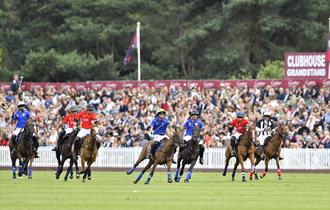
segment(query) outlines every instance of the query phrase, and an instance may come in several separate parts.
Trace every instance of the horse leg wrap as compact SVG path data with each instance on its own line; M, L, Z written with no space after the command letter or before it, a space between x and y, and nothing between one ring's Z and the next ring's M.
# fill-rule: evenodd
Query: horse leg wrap
M142 171L137 178L136 181L139 181L142 177L144 174Z
M179 169L176 169L175 177L180 177L179 174Z
M152 178L152 175L150 173L146 181L146 183L149 183Z
M187 174L186 179L190 180L192 176L192 171L188 171Z
M14 167L16 166L12 167L13 176L16 176L16 167Z
M281 176L281 169L279 169L277 170L278 176Z
M130 174L137 168L134 166L127 172Z
M172 179L172 177L171 172L168 172L168 179Z
M31 177L32 177L32 167L28 167L28 176Z

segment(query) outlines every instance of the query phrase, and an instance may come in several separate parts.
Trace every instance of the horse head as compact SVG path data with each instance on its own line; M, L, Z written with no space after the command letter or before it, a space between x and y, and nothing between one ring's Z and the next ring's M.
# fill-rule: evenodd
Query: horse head
M197 123L195 123L192 134L192 139L194 142L198 142L198 141L200 137L200 130L201 130Z
M24 129L25 134L30 136L34 136L33 135L35 132L35 124L33 120L29 119L26 123Z
M241 139L247 141L244 143L248 144L252 143L256 141L256 127L254 123L250 123L245 126L245 132L242 136Z
M277 127L276 132L281 138L281 139L283 142L283 144L288 137L289 135L289 129L287 125L285 124L280 124L278 128Z
M173 131L173 135L172 139L174 144L178 145L183 143L183 138L182 140L183 133L183 129L180 129L180 127L176 125L172 125L172 128L174 132Z

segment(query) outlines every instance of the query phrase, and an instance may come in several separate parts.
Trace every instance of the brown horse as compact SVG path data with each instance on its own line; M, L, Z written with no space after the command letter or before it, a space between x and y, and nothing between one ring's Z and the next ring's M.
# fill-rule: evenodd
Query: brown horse
M24 129L20 132L17 138L18 140L16 152L13 152L14 146L11 142L9 145L10 151L11 156L12 164L13 179L16 179L16 160L19 159L19 171L18 175L20 178L23 174L27 174L25 172L28 166L28 179L32 179L32 164L35 157L35 154L33 150L33 142L32 138L35 131L34 124L32 120L28 120L25 125Z
M159 150L156 151L154 157L150 158L148 164L144 167L142 171L133 183L137 184L147 170L152 166L152 168L146 181L145 184L149 184L152 177L157 166L158 165L162 165L166 164L167 166L168 178L168 183L172 183L173 182L171 174L171 166L175 151L176 151L177 144L178 144L182 141L180 137L180 134L182 134L180 129L176 128L174 132L169 132L169 136L170 138L165 140L161 145Z
M78 172L78 174L84 174L83 178L83 182L85 182L86 176L88 176L88 180L92 179L91 178L91 169L90 169L92 164L96 159L96 157L98 152L96 138L97 131L95 126L93 129L92 127L90 134L84 137L84 139L82 145L80 149L80 155L82 168L81 171ZM87 161L87 167L86 169L85 164Z
M279 162L280 158L281 147L281 143L285 141L288 135L288 126L284 124L281 124L276 130L274 135L267 141L267 139L264 145L265 161L265 169L263 173L260 177L261 178L265 177L268 171L268 165L270 160L274 158L276 161L278 175L278 179L281 180L281 171ZM261 155L259 151L255 149L255 153L256 161L255 166L257 166L261 160Z
M237 155L232 174L232 181L234 181L236 170L239 163L241 165L242 181L246 182L245 172L244 161L248 158L250 159L251 165L250 176L250 180L252 180L253 173L255 175L255 179L259 179L256 173L254 161L254 154L255 150L254 141L256 137L256 132L255 125L251 124L246 127L246 129L245 133L240 136L240 140L238 144L237 151ZM230 144L229 144L226 149L225 154L226 158L225 162L225 166L223 174L223 176L226 176L227 169L229 162L231 158L231 153L232 149Z

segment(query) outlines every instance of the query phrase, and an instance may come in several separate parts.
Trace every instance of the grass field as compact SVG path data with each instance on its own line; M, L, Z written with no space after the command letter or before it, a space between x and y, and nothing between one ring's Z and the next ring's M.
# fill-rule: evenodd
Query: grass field
M61 180L56 180L52 171L34 171L33 180L27 180L27 178L12 180L10 171L1 170L0 175L0 210L43 210L54 209L58 210L75 209L83 210L116 209L168 210L173 209L188 210L221 209L277 209L300 209L314 209L319 210L330 209L330 174L322 174L284 173L282 181L277 180L277 174L268 174L266 178L258 181L241 182L239 173L236 181L232 182L229 176L223 177L218 173L194 173L190 184L184 182L167 184L167 173L155 173L150 185L144 185L147 173L137 185L131 184L139 172L128 176L122 172L93 172L93 180L83 183L76 179L64 182L61 176Z

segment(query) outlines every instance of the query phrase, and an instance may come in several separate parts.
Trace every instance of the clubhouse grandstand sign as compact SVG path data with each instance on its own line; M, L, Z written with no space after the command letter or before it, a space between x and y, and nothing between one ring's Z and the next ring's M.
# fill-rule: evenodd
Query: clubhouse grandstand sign
M57 91L66 90L73 88L79 91L109 90L132 89L140 88L143 89L156 88L156 89L176 87L185 89L186 88L216 89L223 88L263 88L267 87L280 88L294 88L306 86L311 87L318 86L316 87L330 88L330 79L317 79L311 78L309 79L295 79L273 80L162 80L152 81L148 80L137 82L139 81L100 81L78 82L66 82L62 83L56 82L22 82L22 89L25 91L30 91L36 89L41 89L45 90L50 89L56 89ZM0 91L4 92L10 89L10 83L6 82L0 82Z
M314 52L300 53L295 52L293 53L286 53L285 56L285 64L286 78L290 79L297 78L295 79L312 78L321 78L325 79L328 78L329 73L327 69L326 57L325 53Z

